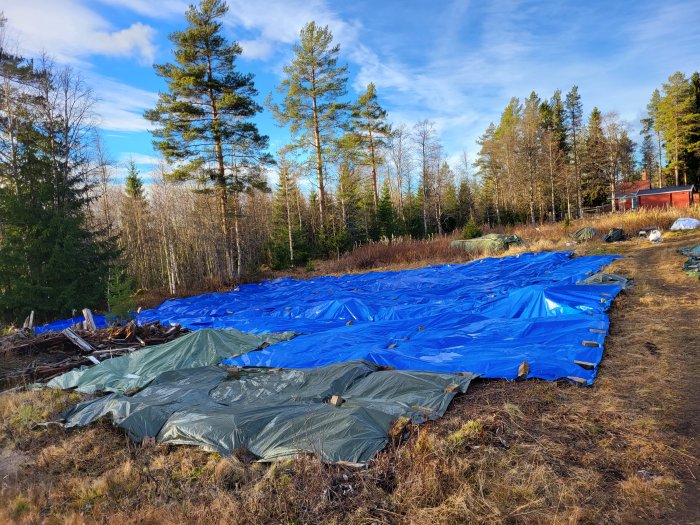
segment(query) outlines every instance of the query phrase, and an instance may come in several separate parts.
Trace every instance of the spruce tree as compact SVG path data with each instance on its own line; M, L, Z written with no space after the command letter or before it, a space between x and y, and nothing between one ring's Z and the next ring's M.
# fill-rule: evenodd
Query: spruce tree
M378 203L377 218L378 227L380 236L390 239L395 233L395 224L396 220L388 182L385 180L382 186L381 197Z
M88 230L86 208L91 199L90 158L92 123L87 117L90 113L91 94L70 69L58 70L48 61L31 62L7 53L0 37L0 73L4 88L0 96L0 210L0 317L6 322L17 322L34 309L38 320L44 320L88 306L97 307L104 305L108 268L116 253L111 239L99 240L99 233Z
M589 117L583 145L585 155L582 156L581 174L585 200L588 205L595 205L605 201L607 190L606 165L608 160L607 156L602 115L598 108L594 107Z
M143 183L141 179L135 163L133 159L130 159L127 170L127 176L125 182L125 192L129 198L139 201L144 201Z
M657 163L654 139L651 134L647 132L643 134L641 149L641 168L646 171L647 177L651 177L656 170Z

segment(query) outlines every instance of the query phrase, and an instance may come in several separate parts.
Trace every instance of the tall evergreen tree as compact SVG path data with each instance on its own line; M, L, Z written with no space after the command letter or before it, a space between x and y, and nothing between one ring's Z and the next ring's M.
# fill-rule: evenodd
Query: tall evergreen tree
M134 160L130 159L127 169L127 176L125 182L125 189L127 196L133 199L141 201L145 198L143 190L143 184Z
M379 235L382 237L391 238L395 233L395 214L393 205L391 200L391 196L388 181L385 180L382 186L381 197L378 204L377 217L377 221L379 229Z
M488 209L484 218L488 224L501 224L501 213L500 190L502 171L498 154L497 133L497 127L492 123L490 123L483 135L476 141L481 147L476 160L475 165L479 171L482 181L482 202L488 199L490 206L487 207L494 209L494 217L489 216Z
M86 213L92 195L90 156L94 127L91 118L92 95L71 69L58 69L48 61L31 62L7 52L2 35L3 23L0 19L0 82L3 86L0 96L0 277L0 318L7 322L18 321L34 309L39 320L70 313L72 309L104 305L109 265L116 255L112 239L99 240L98 235L88 229Z
M585 133L585 139L583 145L584 155L582 155L581 173L582 179L583 196L588 205L595 205L602 204L606 198L607 188L606 166L608 161L607 150L603 128L603 117L598 108L594 107L589 117Z
M681 71L671 75L666 83L662 85L663 93L658 106L658 116L659 124L663 131L669 170L673 172L675 184L679 185L682 174L685 183L687 183L687 169L686 160L689 153L700 147L700 142L694 145L692 141L694 129L700 125L700 114L694 114L695 98L692 86L690 82Z
M694 72L690 78L693 103L691 128L689 136L689 141L690 145L686 160L686 164L689 176L689 180L697 185L700 185L700 72Z
M641 166L642 170L645 170L647 177L652 177L657 168L657 164L656 149L653 136L649 133L643 133L641 148Z
M556 191L561 185L559 177L563 171L562 163L566 148L565 110L560 91L556 90L550 101L544 101L541 105L541 119L544 132L543 139L549 184L551 212L551 221L556 220L556 201L555 197ZM570 217L570 201L568 180L563 180L566 189L567 211Z
M278 87L278 92L285 96L281 104L275 104L268 97L268 104L280 125L289 125L294 138L294 146L314 153L315 167L318 189L318 197L320 228L323 233L326 221L326 195L324 161L339 128L343 122L347 107L340 99L346 94L347 66L338 65L340 46L333 44L333 35L327 26L319 27L312 21L305 25L300 32L300 42L294 46L294 57L291 63L284 68L285 77Z
M579 163L579 150L580 134L583 116L581 98L578 92L578 87L574 85L567 94L565 102L567 131L569 135L569 149L573 161L574 171L574 178L576 187L577 211L579 216L583 214L582 187L581 175Z
M536 221L535 214L536 191L538 172L538 165L540 157L542 123L542 119L540 107L540 100L534 90L525 101L522 114L522 118L519 121L520 141L519 153L523 156L525 168L525 173L527 181L526 190L528 198L530 221L534 225Z
M653 131L656 135L657 143L656 150L658 157L656 162L658 177L658 187L663 187L663 162L662 133L661 122L659 118L659 108L661 97L660 91L657 88L652 94L651 101L646 105L647 113L647 117L641 120L643 126L642 133L649 134ZM648 177L652 177L651 171Z
M251 74L243 74L236 70L236 61L242 50L238 42L229 42L222 34L222 19L229 9L223 0L201 0L199 6L190 6L185 15L189 25L185 30L172 33L169 38L174 45L174 62L154 66L158 75L166 81L169 91L160 94L156 107L146 112L145 117L158 126L153 133L155 146L168 161L181 162L172 173L173 178L181 180L192 179L205 183L209 181L213 182L218 196L220 226L224 241L229 277L233 274L233 257L230 247L230 236L228 196L231 191L237 193L259 183L260 178L257 166L261 163L269 163L270 157L266 152L268 137L259 134L257 127L250 119L263 109L253 100L257 94ZM241 253L239 248L237 271L240 276Z
M350 120L349 124L351 132L357 139L357 143L362 154L362 162L370 167L371 175L374 210L378 207L379 199L377 179L377 167L382 158L379 154L379 150L385 146L386 137L390 134L390 128L386 120L388 114L378 103L375 85L371 82L365 91L351 107Z

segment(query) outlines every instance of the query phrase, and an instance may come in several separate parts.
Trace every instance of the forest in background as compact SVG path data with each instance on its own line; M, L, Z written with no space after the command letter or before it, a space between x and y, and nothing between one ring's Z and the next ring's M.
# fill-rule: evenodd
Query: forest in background
M423 238L462 230L471 235L483 224L492 226L547 222L580 217L584 209L608 203L617 183L639 179L644 169L656 187L700 182L700 74L675 72L650 97L640 135L614 112L596 108L584 116L577 87L543 97L533 92L523 99L513 98L480 138L475 159L462 152L456 165L441 142L433 121L423 120L412 125L391 123L372 83L355 100L348 95L348 72L330 30L310 22L302 30L276 96L260 104L252 75L239 71L236 60L243 50L223 36L221 22L228 6L221 0L204 0L186 13L187 27L171 35L174 62L153 66L167 87L145 117L154 124L153 141L163 160L147 185L132 161L125 184L119 184L99 137L94 95L74 70L57 66L47 57L28 59L11 52L4 37L0 40L0 319L15 323L33 309L42 320L91 305L125 313L136 290L164 290L167 294L232 286L263 265L276 269L311 265L314 258L338 257L361 244L404 237ZM267 137L260 133L254 119L263 111L272 112L278 124L290 130L290 144L270 153Z

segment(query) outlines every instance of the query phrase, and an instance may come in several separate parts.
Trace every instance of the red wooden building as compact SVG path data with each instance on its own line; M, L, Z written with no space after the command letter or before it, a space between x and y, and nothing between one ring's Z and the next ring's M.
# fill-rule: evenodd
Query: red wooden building
M694 185L660 188L651 188L651 181L647 179L646 170L642 170L642 180L638 181L623 182L616 187L615 196L615 209L619 211L641 208L654 208L667 207L686 208L694 204L700 204L700 198Z
M691 206L695 203L700 203L696 189L694 185L686 185L682 186L650 189L637 192L638 206L641 208L655 208L664 207L687 208Z
M646 173L643 171L643 180L637 181L623 182L617 186L615 194L615 209L619 211L625 211L631 209L635 209L639 207L638 202L638 192L651 189L651 181L646 179Z

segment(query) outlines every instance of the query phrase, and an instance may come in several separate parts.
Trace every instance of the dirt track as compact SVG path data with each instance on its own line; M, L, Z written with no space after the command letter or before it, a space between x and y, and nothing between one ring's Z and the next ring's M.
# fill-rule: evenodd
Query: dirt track
M613 390L621 397L630 396L630 402L643 418L653 413L666 432L670 452L678 461L677 475L683 486L678 507L665 518L672 523L700 523L700 450L698 438L700 434L700 282L678 271L685 258L676 252L679 247L700 244L700 233L667 235L664 243L657 246L643 242L622 252L628 257L613 264L612 270L635 278L638 286L611 315L612 333L606 344L607 357L601 372L600 387Z

